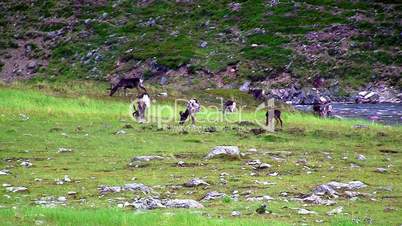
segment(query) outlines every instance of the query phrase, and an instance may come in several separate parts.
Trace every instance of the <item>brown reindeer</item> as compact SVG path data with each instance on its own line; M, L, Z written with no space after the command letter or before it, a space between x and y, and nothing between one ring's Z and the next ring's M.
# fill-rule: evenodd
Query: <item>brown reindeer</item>
M282 129L283 126L283 122L281 118L281 111L276 109L275 108L274 113L275 124L276 126L279 122ZM270 125L269 124L269 111L267 111L266 114L266 126Z
M231 112L235 112L236 110L236 102L231 100L229 100L225 102L223 106L223 113L224 115L226 111Z
M122 78L118 83L112 86L111 90L109 95L112 96L119 88L123 88L125 96L126 96L126 89L131 88L129 89L136 88L139 92L141 88L143 90L146 92L147 92L143 84L143 80L140 78Z

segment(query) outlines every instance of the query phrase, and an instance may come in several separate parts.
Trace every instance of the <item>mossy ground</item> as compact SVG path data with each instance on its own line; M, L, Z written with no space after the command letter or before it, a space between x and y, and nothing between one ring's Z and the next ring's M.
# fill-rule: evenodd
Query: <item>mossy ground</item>
M131 219L149 219L150 224L160 225L162 217L168 225L186 225L192 219L204 219L187 212L180 216L181 211L171 210L155 211L145 215L134 215L130 209L115 210L117 204L134 198L133 193L125 192L100 196L97 189L99 185L122 185L134 181L150 186L163 197L199 199L209 191L219 191L230 195L235 189L242 193L250 190L253 195L270 195L275 199L267 204L274 214L258 215L254 211L262 202L248 202L241 196L239 201L228 199L204 202L206 208L196 212L213 218L198 223L208 225L224 224L254 225L276 222L280 224L315 224L318 219L327 224L349 225L354 223L382 225L392 225L400 222L401 204L399 195L402 191L400 173L402 169L401 146L401 127L393 127L352 120L319 119L310 115L287 112L282 115L286 126L277 132L254 135L249 130L257 126L242 126L237 123L238 113L228 115L232 122L206 121L207 117L221 115L210 107L198 115L199 122L195 128L188 126L178 126L177 120L169 120L169 113L156 111L162 106L172 106L172 100L158 100L153 105L152 123L138 124L130 118L128 99L106 97L104 84L78 83L67 83L64 87L52 84L32 85L23 84L0 88L0 169L8 168L12 174L0 177L0 182L30 188L28 193L8 193L4 188L0 189L0 204L6 208L0 211L3 221L12 224L33 224L35 220L42 219L50 224L80 224L94 219L100 224L106 223L129 224ZM369 186L361 191L369 193L371 197L360 197L355 202L339 197L335 206L306 205L290 198L308 193L316 186L331 181L346 182L358 179ZM243 153L252 148L256 148L257 152L235 160L220 159L204 160L204 156L216 145L237 145ZM44 196L66 196L68 209L49 210L33 207L33 201ZM131 158L140 155L160 155L167 158L162 161L152 162L144 168L130 168L128 164ZM208 189L196 188L171 189L171 185L179 185L194 177L199 177L211 184ZM242 121L251 121L264 118L264 112L254 113L250 106L242 112ZM245 161L257 159L272 165L270 169L255 171ZM317 215L300 216L294 208L304 208L317 211ZM344 206L344 212L338 216L327 216L326 212L338 206ZM74 181L56 186L55 179L68 175ZM19 159L28 159L34 165L28 169L19 165ZM170 127L159 128L155 122L156 118L163 118ZM124 129L127 133L123 135L114 135L121 128L130 123L134 128ZM240 211L242 220L231 219L230 213L235 210ZM228 173L226 185L221 184L219 175L223 172ZM59 147L72 148L72 153L57 153ZM352 129L354 124L367 124L369 129ZM211 133L203 131L207 126L215 126L218 131ZM375 172L376 167L389 167L384 174ZM358 153L367 156L367 161L355 160ZM179 160L189 163L189 167L176 167ZM268 186L257 184L256 180L276 183ZM77 197L68 197L67 191L78 191ZM307 159L306 165L297 163L297 159ZM29 115L29 120L23 120L19 114ZM271 172L279 172L277 177L267 176ZM384 211L387 206L397 209L389 212ZM277 162L271 157L281 157L284 161ZM179 214L167 218L162 216L169 213ZM358 164L361 168L351 168L351 163ZM287 192L290 197L282 197L281 192ZM235 92L230 92L229 96L238 97ZM217 92L211 94L210 99L215 95L222 95ZM35 181L35 177L43 180Z

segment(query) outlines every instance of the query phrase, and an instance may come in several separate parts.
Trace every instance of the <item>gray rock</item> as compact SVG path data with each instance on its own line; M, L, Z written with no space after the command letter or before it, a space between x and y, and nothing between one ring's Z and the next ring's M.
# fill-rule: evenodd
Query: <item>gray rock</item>
M263 195L265 196L249 197L245 199L250 202L261 201L270 201L275 199L273 198L272 197L268 195Z
M132 203L127 204L137 209L148 209L167 208L203 208L204 206L198 202L194 200L186 199L167 199L161 200L158 198L151 197L147 197L145 198L141 198L136 200Z
M6 191L15 193L18 192L24 192L28 191L28 188L24 187L6 187Z
M273 167L271 165L266 163L263 163L259 165L258 168L261 169L265 169Z
M169 200L163 200L162 203L164 205L168 208L204 208L204 206L200 203L194 200L188 199L173 199Z
M168 82L168 78L166 76L162 76L159 83L161 84L159 85L166 85Z
M342 213L343 209L343 207L341 206L337 207L336 208L331 210L327 212L327 215L331 215L329 216Z
M356 157L358 161L359 160L362 161L366 160L366 157L364 155L360 154Z
M201 201L207 201L219 199L223 198L226 194L224 193L214 191L210 191L212 192L209 192L203 197Z
M249 91L251 82L250 81L246 81L240 86L239 90L243 92L247 92Z
M58 153L63 153L72 152L72 149L70 148L64 148L62 147L58 149Z
M152 189L147 186L143 184L137 183L132 183L122 186L110 186L102 185L99 187L98 188L99 193L103 195L109 193L118 193L124 191L132 191L132 192L136 191L140 191L145 194L152 192Z
M237 217L241 215L241 212L239 211L232 211L231 216Z
M330 200L325 200L320 197L320 196L313 194L310 195L306 197L301 199L304 202L313 204L322 205L327 205L327 206L335 204L337 202Z
M137 156L133 158L132 161L147 161L162 160L164 159L164 157L158 156Z
M0 175L9 175L10 173L10 171L6 169L2 169L1 171L0 169Z
M319 195L329 195L335 197L337 197L338 193L338 191L345 190L357 190L368 186L359 181L352 181L348 183L333 182L329 182L329 183L317 186L313 191L314 194Z
M32 166L32 163L28 160L24 161L22 161L20 165L24 167L28 168Z
M198 46L201 48L207 48L208 44L206 41L201 41L200 45Z
M376 168L376 172L380 173L384 173L387 172L387 169L383 168Z
M251 160L247 161L247 165L257 166L261 165L261 161L258 159L254 160Z
M205 158L205 159L209 159L223 156L233 158L239 158L240 156L240 152L238 147L236 146L217 146L211 150Z
M210 185L206 182L198 178L195 178L190 180L183 185L186 187L191 187L204 186L208 186Z
M300 208L298 210L298 214L303 215L318 214L314 211L311 211L306 209Z

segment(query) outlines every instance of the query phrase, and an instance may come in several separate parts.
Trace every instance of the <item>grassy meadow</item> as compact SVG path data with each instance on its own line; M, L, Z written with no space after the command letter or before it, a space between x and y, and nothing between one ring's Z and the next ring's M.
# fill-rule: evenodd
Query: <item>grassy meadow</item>
M189 125L179 126L172 112L163 109L174 105L173 98L185 98L185 95L165 98L158 97L152 106L149 123L138 124L130 116L129 98L115 97L111 98L106 95L106 85L92 84L81 87L73 83L53 85L18 84L10 87L0 86L0 170L9 169L10 175L0 175L0 183L27 187L29 191L21 193L8 192L3 185L0 189L0 217L5 225L30 225L34 224L61 225L288 225L296 224L353 225L396 225L401 223L401 205L402 183L399 173L402 169L401 146L402 127L386 126L358 120L319 119L311 115L294 112L284 112L284 128L274 133L253 134L249 130L260 127L252 123L238 123L242 121L253 122L257 119L263 121L265 112L254 113L253 106L257 104L233 92L226 95L242 99L248 105L241 113L231 113L225 123L219 120L221 114L212 107L205 108L198 116L199 122L195 128ZM136 211L129 208L118 208L118 205L144 195L127 192L100 195L97 188L101 185L123 185L131 182L142 183L153 188L161 197L200 200L208 191L218 191L230 195L237 189L240 195L238 202L228 197L202 203L206 208L186 211L173 209L149 211ZM315 186L332 181L347 182L354 180L362 181L369 186L360 191L368 194L353 201L345 198L338 198L334 206L307 204L291 199L299 195L310 193ZM248 154L237 160L221 159L204 160L204 156L214 147L220 145L236 145L243 152ZM161 161L152 161L143 167L135 168L128 165L132 157L142 155L159 155L166 158ZM35 200L49 196L67 198L65 204L52 209L36 206ZM201 178L211 185L206 188L185 188L174 190L173 186L182 184L193 178ZM245 200L242 193L249 193L254 196L269 195L275 199L269 202L250 202ZM254 170L245 162L258 159L273 166L263 170ZM205 105L215 105L217 96L224 96L223 93L207 92ZM273 214L258 215L255 211L262 203L266 203ZM341 205L344 211L336 216L327 216L327 212ZM304 208L318 213L310 215L299 215L296 208ZM59 185L55 182L67 174L72 181ZM72 152L58 154L58 148L72 148ZM30 160L32 167L24 167L20 165L23 160ZM241 211L241 217L231 217L232 211ZM368 128L354 129L355 124L366 124ZM367 159L361 162L355 158L362 153ZM184 161L188 166L178 168L177 161ZM375 172L378 167L387 168L385 173ZM227 183L222 183L221 173L228 173L224 178ZM271 185L263 185L257 181L270 181ZM66 194L71 191L77 192L73 197ZM163 120L162 127L158 126L158 119ZM211 126L215 127L215 132L208 132ZM267 176L276 171L278 176ZM306 160L304 164L300 164L300 159ZM253 148L258 152L247 152ZM124 134L115 133L124 130Z

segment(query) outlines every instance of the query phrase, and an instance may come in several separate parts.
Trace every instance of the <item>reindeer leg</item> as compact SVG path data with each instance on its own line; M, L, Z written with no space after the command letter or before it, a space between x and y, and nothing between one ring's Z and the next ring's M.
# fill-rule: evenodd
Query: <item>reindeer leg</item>
M195 122L196 120L194 115L192 115L190 116L192 121L192 125L195 125Z

